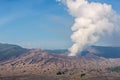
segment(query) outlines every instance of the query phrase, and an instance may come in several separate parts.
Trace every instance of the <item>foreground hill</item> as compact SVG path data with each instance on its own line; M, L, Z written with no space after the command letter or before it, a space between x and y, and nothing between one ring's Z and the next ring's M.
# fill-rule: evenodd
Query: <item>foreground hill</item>
M118 72L111 72L106 69L112 67L120 66L120 58L112 59L101 58L96 56L76 57L70 57L63 55L48 54L48 53L39 49L34 49L32 50L31 50L25 54L22 55L16 58L6 61L0 63L0 78L4 80L14 80L12 79L19 80L81 80L79 79L86 80L106 80L106 78L109 78L111 80L119 80L120 73Z
M120 49L118 46L117 48L109 47L92 46L92 47L82 52L82 56L71 57L66 55L69 52L66 50L50 50L32 49L25 49L21 47L16 45L4 44L0 44L0 80L119 80L120 78Z

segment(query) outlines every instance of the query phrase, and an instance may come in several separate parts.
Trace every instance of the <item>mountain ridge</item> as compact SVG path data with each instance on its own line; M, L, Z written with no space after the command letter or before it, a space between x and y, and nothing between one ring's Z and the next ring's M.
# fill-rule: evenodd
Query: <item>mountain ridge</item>
M23 48L17 45L10 44L6 44L0 43L0 61L7 60L11 58L17 57L21 55L22 54L26 53L29 49Z
M100 80L98 79L106 80L106 78L110 78L110 80L119 80L120 78L119 71L117 72L113 72L109 71L120 67L120 58L107 58L100 56L95 55L97 52L97 54L99 53L100 54L101 52L95 49L94 51L93 47L88 49L87 48L85 55L83 56L68 56L66 55L70 52L66 52L66 50L61 51L57 50L51 50L53 51L47 50L49 51L38 49L30 49L28 50L24 53L20 53L20 55L15 57L13 57L14 55L8 59L1 61L0 62L0 79L5 80L43 80L82 80ZM15 47L10 48L6 50L8 50L12 49ZM82 78L83 75L86 78ZM20 49L21 51L21 47L19 47ZM19 50L18 48L15 50ZM10 44L9 46L11 46ZM6 47L4 48L6 49ZM10 52L9 54L11 54ZM104 49L103 50L104 52ZM58 54L59 53L61 54Z

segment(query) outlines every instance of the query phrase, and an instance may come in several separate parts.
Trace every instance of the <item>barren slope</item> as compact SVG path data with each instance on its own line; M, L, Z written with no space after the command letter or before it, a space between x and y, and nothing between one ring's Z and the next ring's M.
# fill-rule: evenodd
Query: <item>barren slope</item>
M89 74L86 76L92 76L90 75L96 73L95 75L99 74L100 76L100 73L97 73L97 71L103 73L107 74L105 75L120 76L119 74L113 73L116 75L110 74L107 73L109 72L106 72L105 68L110 67L120 66L120 58L112 59L107 59L94 56L78 57L70 57L63 55L61 55L49 54L39 49L34 49L28 52L29 53L24 54L19 57L6 61L0 63L0 73L1 77L16 76L34 75L40 75L55 76L53 77L57 76L57 73L60 72L64 72L64 75L68 76L72 75L73 76L77 76L81 74L85 73Z

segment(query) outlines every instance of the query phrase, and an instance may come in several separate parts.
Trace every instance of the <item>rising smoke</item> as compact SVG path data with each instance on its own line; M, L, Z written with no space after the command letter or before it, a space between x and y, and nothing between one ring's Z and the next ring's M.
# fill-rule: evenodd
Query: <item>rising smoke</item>
M100 3L93 2L89 2L86 0L58 0L64 3L67 7L70 14L71 15L75 18L74 23L72 27L73 34L72 34L71 38L73 42L73 44L71 48L69 48L70 53L69 56L75 56L80 52L86 47L94 44L99 40L101 36L106 34L110 34L115 31L118 30L119 30L119 26L120 16L117 14L116 13L112 8L112 6L105 3L104 4Z

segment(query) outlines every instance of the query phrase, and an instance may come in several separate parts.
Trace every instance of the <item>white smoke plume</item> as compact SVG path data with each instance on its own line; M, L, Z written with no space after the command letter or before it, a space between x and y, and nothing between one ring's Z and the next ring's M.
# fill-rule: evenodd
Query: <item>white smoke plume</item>
M71 15L75 18L74 23L72 27L73 34L72 34L71 38L74 44L73 44L71 48L69 48L70 53L69 56L75 56L80 52L86 47L94 44L99 41L99 40L101 36L106 34L110 34L114 31L118 30L120 25L119 20L120 22L120 17L112 8L112 6L105 3L101 4L103 3L89 2L86 0L58 0L64 3L67 7L70 14Z

